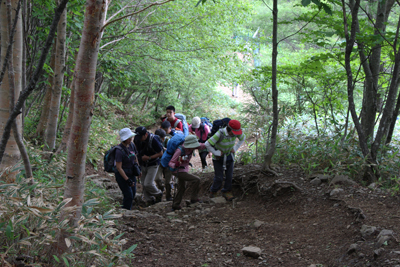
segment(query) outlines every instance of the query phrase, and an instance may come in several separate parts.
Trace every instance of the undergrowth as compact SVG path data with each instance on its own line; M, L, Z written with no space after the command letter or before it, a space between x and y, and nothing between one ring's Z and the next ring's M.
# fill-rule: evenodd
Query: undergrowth
M343 130L336 125L324 124L324 121L319 121L319 136L312 118L307 116L299 116L287 118L281 123L278 133L276 149L273 159L273 163L279 166L289 166L294 164L302 168L306 175L318 173L330 175L340 174L344 174L360 182L364 182L360 179L363 166L366 164L358 143L354 130L350 128L347 135L343 138ZM381 177L378 182L382 187L391 189L393 193L400 193L400 181L399 177L400 161L398 156L400 145L397 138L392 138L394 139L390 145L381 149L377 159L379 164ZM262 127L258 128L248 124L247 133L252 137L251 141L247 141L249 149L245 152L241 152L240 158L245 164L252 163L263 163L263 156L266 151L266 141L268 137L269 122Z

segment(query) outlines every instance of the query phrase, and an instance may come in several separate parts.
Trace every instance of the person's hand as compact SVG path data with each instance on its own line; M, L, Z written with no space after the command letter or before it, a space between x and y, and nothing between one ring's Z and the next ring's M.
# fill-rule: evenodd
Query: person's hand
M135 183L132 179L128 178L130 179L126 180L127 183L129 187L134 187Z
M149 156L145 155L142 156L142 161L145 162L149 160L151 158Z
M212 157L212 153L210 151L208 154L209 159L210 158Z

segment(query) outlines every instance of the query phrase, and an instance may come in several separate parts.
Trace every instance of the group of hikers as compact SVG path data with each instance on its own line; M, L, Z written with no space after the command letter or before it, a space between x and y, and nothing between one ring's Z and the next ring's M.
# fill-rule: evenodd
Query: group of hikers
M114 162L113 172L123 195L123 203L122 208L131 210L136 193L137 177L142 185L143 193L142 198L149 205L161 202L165 190L165 201L172 201L172 210L180 210L182 199L186 189L186 182L191 182L192 189L191 203L201 202L198 196L200 184L200 177L189 172L190 162L195 150L198 150L203 169L207 167L206 157L211 153L215 172L213 182L210 189L210 198L216 197L219 190L227 201L231 201L234 197L232 193L232 182L235 153L245 141L245 136L242 132L240 121L236 120L224 119L225 124L211 126L210 122L194 116L189 126L182 114L176 114L174 106L167 106L166 115L162 119L161 127L156 130L154 134L150 132L143 126L137 127L133 133L128 127L119 131L121 143L109 151L116 151L110 160ZM171 180L174 175L177 180L177 191L174 197L172 194Z

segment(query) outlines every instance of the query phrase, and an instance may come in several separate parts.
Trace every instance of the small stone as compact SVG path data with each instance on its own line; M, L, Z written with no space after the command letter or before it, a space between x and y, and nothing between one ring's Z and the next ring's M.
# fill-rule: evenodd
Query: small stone
M351 244L348 250L347 249L347 254L351 254L357 251L358 249L358 245L356 244Z
M341 188L336 188L334 189L330 192L330 197L337 197L342 193L345 191Z
M261 249L257 247L253 246L250 246L242 248L242 251L244 255L252 257L256 259L261 256Z
M259 228L260 226L264 224L264 222L256 219L253 224L253 225L255 228Z
M190 226L189 226L188 230L194 230L196 228L194 227L196 226L192 225Z
M213 197L215 198L211 198L210 201L215 204L223 204L227 202L225 198L221 197Z
M380 249L377 249L373 251L374 253L374 258L376 258L380 256L384 250L383 248L378 248Z
M322 182L319 178L315 178L309 182L311 183L311 184L315 186L319 186Z
M170 212L165 215L169 216L174 216L178 215L174 212Z
M171 220L171 223L183 223L183 221L179 219L175 219Z

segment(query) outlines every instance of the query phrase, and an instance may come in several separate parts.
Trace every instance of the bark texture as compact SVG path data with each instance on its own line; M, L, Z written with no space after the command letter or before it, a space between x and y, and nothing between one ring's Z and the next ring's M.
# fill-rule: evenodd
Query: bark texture
M86 155L88 143L90 124L93 113L94 93L95 86L96 68L99 46L102 34L100 30L104 24L108 5L106 1L91 0L87 0L86 5L84 24L82 36L76 63L78 71L74 73L74 90L75 88L73 117L69 142L68 149L66 179L64 191L64 199L72 198L68 205L71 206L81 207L83 203L84 189L84 183ZM78 208L71 216L72 223L76 224L80 217L82 208Z
M48 122L45 133L45 151L49 151L52 152L55 148L57 132L57 128L59 116L63 82L65 66L66 34L66 29L67 17L66 15L67 9L66 7L60 18L57 29L56 48L55 58L54 73L54 84L52 90L50 106L48 118Z
M18 97L21 91L22 52L22 21L18 19L16 26L12 46L12 53L9 60L13 62L13 72L12 76L14 77L14 99ZM10 94L10 83L8 70L7 69L0 87L0 133L4 132L8 117L10 116L10 110L12 107L10 101L12 97ZM10 34L9 25L7 18L7 1L1 1L0 12L1 45L1 53L0 62L4 62L8 48ZM4 157L0 165L0 172L7 168L10 168L18 163L21 158L21 154L13 134L7 143L4 153ZM10 172L5 175L5 179L11 182L15 181L15 176L18 172ZM15 0L12 0L8 3L12 5L9 9L16 10L19 1ZM16 125L20 132L22 128L21 117L16 118ZM11 12L13 22L15 18L15 12Z

